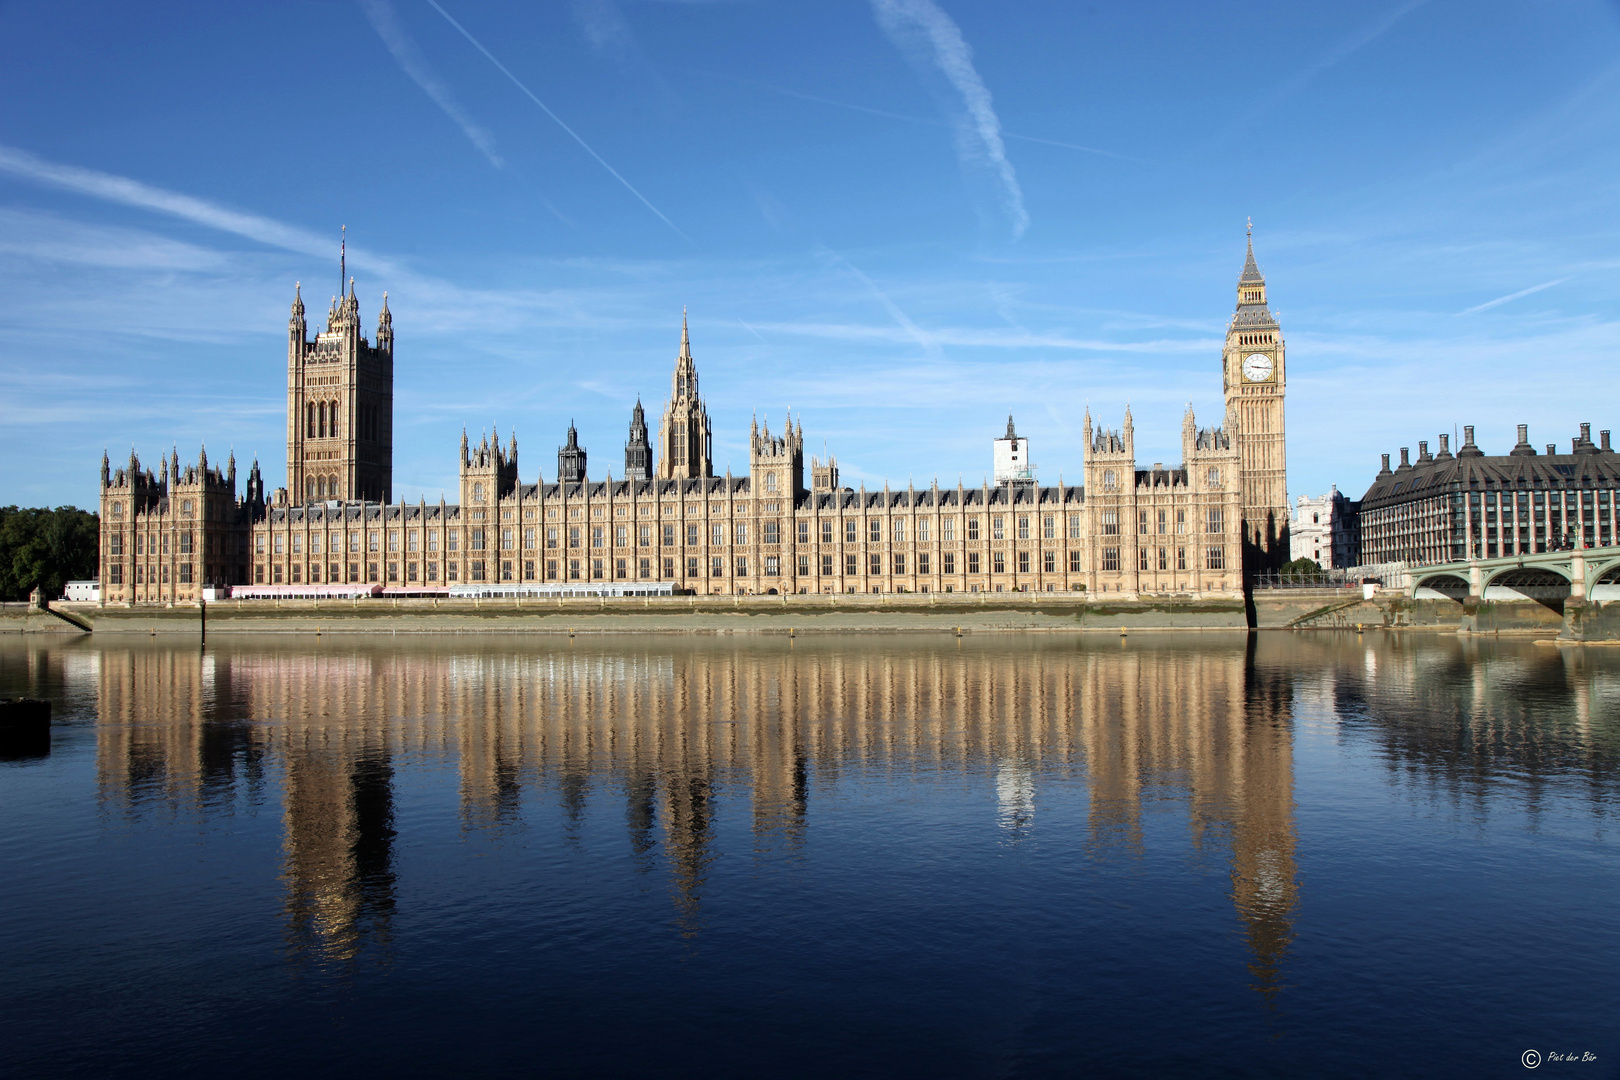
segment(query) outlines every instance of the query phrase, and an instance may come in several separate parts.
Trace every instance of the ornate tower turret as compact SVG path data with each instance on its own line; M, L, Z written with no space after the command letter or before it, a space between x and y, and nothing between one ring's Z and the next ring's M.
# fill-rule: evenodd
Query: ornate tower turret
M392 317L387 301L387 292L384 290L382 305L380 312L376 337L377 349L392 354L393 348L393 338Z
M629 439L625 448L625 478L632 481L650 479L652 457L642 403L639 397L633 411L629 432Z
M464 432L462 460L460 464L461 504L473 507L475 511L512 495L518 484L518 470L515 433L509 450L502 451L497 430L492 430L491 434L485 435L477 446L468 451Z
M769 499L775 496L795 501L804 491L804 471L802 425L796 429L789 413L784 435L772 438L767 421L762 433L756 422L751 432L750 468L752 493L757 497Z
M244 502L254 508L253 516L255 520L259 517L265 504L265 489L259 463L255 456L250 469L244 495Z
M586 480L587 454L585 449L579 445L576 428L571 420L567 435L567 443L558 450L558 467L559 483L582 483Z
M661 421L658 473L659 478L691 478L713 476L710 423L698 390L698 378L690 347L686 316L683 310L682 340L672 377L672 391Z

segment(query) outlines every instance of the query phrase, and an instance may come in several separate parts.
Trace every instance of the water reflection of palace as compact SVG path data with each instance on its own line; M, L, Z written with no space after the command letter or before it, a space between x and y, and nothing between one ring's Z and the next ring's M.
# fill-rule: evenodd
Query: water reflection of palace
M497 831L516 825L526 793L552 791L571 821L582 818L589 800L622 802L627 839L637 858L665 866L679 926L697 932L721 805L746 797L756 857L794 857L812 824L815 793L871 774L906 775L925 787L943 773L987 778L996 801L986 812L1014 842L1041 829L1041 790L1066 780L1086 783L1088 848L1095 858L1128 858L1144 849L1144 808L1180 801L1194 846L1229 861L1232 902L1246 932L1256 990L1274 995L1298 908L1293 788L1295 724L1302 707L1371 728L1395 757L1433 759L1436 769L1481 752L1502 768L1612 775L1613 747L1592 743L1590 711L1620 701L1617 665L1563 660L1555 650L1377 639L1237 634L1117 640L1022 636L988 639L817 639L578 639L432 639L389 648L362 641L228 645L203 652L141 646L95 649L101 717L97 760L105 801L135 812L148 805L221 807L245 790L281 794L286 918L294 942L331 957L355 956L364 940L386 939L395 901L395 771L408 762L441 761L457 769L462 826ZM1535 713L1517 704L1507 685L1567 705Z

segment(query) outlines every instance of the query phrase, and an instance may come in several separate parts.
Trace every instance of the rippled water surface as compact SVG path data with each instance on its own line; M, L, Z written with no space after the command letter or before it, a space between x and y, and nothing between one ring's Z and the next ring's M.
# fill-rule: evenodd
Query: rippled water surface
M1620 867L1614 830L1620 785L1620 650L1411 636L998 637L242 639L198 644L0 638L0 694L50 697L58 719L48 756L0 761L0 1067L14 1076L580 1075L585 1076L1522 1075L1525 1049L1597 1059L1543 1062L1537 1075L1620 1076Z

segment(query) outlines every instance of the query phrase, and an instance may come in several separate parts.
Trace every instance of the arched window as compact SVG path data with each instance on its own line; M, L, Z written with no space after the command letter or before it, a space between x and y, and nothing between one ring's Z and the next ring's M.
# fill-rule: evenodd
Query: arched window
M313 500L316 498L316 482L313 478L306 480L306 498Z
M314 403L306 403L307 423L307 436L312 438L316 436L316 415Z
M325 499L325 482L324 478L318 478L315 482L315 495L317 499Z
M330 405L330 437L334 438L338 437L338 403L334 401Z
M484 485L480 482L474 484L473 489L474 502L482 502L484 499Z
M1210 467L1208 474L1208 484L1212 487L1219 486L1220 480L1220 470L1215 467Z
M323 401L318 407L319 428L318 426L319 437L326 438L327 422L326 404Z
M765 485L766 490L773 493L777 491L777 475L773 472L767 473Z

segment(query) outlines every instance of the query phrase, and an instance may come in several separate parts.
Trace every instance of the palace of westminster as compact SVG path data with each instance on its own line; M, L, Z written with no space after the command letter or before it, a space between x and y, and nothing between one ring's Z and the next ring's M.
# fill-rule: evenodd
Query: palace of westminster
M1221 360L1226 409L1223 427L1199 428L1189 407L1182 424L1182 465L1138 467L1129 408L1119 429L1095 428L1086 410L1083 486L1038 486L1013 421L994 443L995 483L872 491L841 487L836 459L805 461L803 422L752 430L747 475L713 474L710 425L685 324L655 444L639 402L633 408L622 476L592 480L572 425L553 482L520 479L516 439L460 440L458 502L392 502L394 332L385 294L373 342L364 337L353 280L312 339L296 290L288 328L286 487L267 494L257 461L239 490L234 456L222 470L205 455L183 467L175 453L154 472L136 458L115 470L104 454L101 472L101 597L113 603L195 601L205 586L252 586L252 595L308 592L318 585L376 585L389 595L438 595L457 585L504 587L651 581L702 594L1074 591L1113 595L1230 595L1243 589L1246 574L1286 562L1289 550L1284 448L1285 349L1250 243Z

